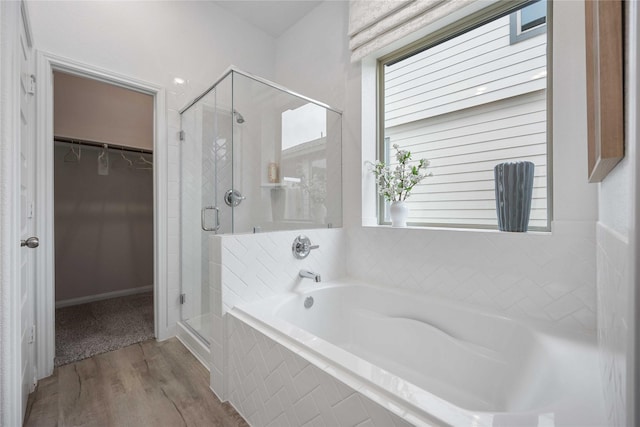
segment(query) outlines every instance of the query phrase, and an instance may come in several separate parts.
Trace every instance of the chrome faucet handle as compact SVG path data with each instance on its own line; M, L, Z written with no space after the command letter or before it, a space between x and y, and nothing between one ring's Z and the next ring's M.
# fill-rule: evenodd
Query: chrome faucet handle
M246 199L246 196L243 196L238 190L232 189L230 189L225 192L225 194L223 198L226 204L231 207L237 207L242 201Z
M315 249L319 248L319 245L311 245L311 242L309 238L303 235L299 235L294 241L292 245L292 252L295 258L299 259L303 259L307 257L312 249Z

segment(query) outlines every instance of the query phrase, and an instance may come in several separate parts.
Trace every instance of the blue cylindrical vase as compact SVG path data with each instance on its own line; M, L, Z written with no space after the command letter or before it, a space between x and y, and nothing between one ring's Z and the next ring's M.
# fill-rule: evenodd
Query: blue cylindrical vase
M513 232L526 232L528 228L531 206L534 172L534 163L527 161L520 161L518 162L511 162L501 163L495 166L494 170L495 184L496 208L499 230Z

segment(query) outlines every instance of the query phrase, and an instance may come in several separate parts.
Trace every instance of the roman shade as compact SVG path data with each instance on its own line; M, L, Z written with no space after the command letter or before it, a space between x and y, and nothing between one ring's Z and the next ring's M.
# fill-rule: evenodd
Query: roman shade
M401 38L430 24L469 4L476 0L351 0L349 16L349 44L352 62L357 61L377 50Z

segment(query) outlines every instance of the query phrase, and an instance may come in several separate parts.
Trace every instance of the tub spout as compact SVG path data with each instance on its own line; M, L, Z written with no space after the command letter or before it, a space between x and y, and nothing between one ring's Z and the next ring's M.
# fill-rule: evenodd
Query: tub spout
M312 272L307 270L300 270L299 275L299 277L304 278L309 278L315 281L316 283L321 282L321 275Z

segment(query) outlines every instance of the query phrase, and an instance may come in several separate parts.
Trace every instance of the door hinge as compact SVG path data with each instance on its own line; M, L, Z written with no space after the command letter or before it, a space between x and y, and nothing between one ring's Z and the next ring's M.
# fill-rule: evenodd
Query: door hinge
M36 327L37 326L33 325L32 326L29 333L28 343L31 344L35 342L36 334Z
M186 300L186 294L182 293L181 295L180 293L180 299L179 297L180 303L180 304L184 304Z
M29 77L27 92L32 95L35 94L36 88L36 79L35 75L31 74Z
M184 130L180 130L179 133L179 139L180 141L184 141L185 137L185 133Z

